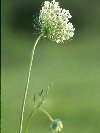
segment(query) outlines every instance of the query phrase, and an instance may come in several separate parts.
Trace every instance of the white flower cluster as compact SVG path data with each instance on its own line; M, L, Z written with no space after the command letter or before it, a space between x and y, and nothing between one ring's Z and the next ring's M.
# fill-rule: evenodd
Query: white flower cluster
M58 119L54 119L56 120L53 120L50 126L51 129L56 132L60 132L62 130L63 126L62 122Z
M69 12L69 10L67 10L60 8L59 3L60 2L55 2L55 0L50 1L52 2L46 1L44 2L44 6L43 4L41 11L40 9L39 22L42 32L44 32L46 37L47 37L52 40L57 42L58 43L64 42L65 40L69 40L72 36L73 38L75 28L73 26L71 22L69 22L69 18L71 18L72 17Z

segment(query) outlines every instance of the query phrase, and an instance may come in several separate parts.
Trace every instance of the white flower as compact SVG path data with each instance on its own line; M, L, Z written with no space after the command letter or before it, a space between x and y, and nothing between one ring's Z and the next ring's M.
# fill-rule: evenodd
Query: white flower
M50 125L50 127L53 131L57 132L60 132L62 130L63 126L62 122L58 119L55 119L55 121L54 119Z
M45 1L43 6L42 7L41 11L40 9L39 19L39 23L41 28L41 32L45 33L44 34L44 36L45 36L52 40L57 42L58 43L64 42L65 40L69 40L72 36L73 38L75 28L73 26L71 22L69 22L69 18L71 18L72 17L69 12L69 10L67 10L60 8L59 3L60 2L55 2L55 0L54 0L50 2L49 1Z

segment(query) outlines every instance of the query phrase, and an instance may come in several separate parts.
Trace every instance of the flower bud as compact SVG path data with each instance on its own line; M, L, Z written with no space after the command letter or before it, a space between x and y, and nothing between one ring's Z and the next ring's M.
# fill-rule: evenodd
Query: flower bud
M56 132L60 132L62 130L63 126L62 122L58 119L56 119L52 121L50 125L51 130L52 130Z

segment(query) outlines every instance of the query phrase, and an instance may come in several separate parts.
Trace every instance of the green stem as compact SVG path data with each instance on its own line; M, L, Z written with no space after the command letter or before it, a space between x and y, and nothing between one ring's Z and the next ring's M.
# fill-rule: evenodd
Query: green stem
M45 113L52 122L53 120L53 119L47 111L43 109L40 110Z
M43 35L44 34L40 34L36 41L35 41L32 51L31 59L29 69L27 81L26 88L23 101L22 110L21 115L20 126L19 133L22 133L23 123L23 119L25 107L27 94L29 86L30 76L32 67L33 59L35 51L35 49L39 40L40 40Z
M26 133L29 123L33 115L41 105L43 101L39 102L39 103L32 111L27 121L25 126L24 133Z
M24 133L28 132L27 131L28 126L31 119L36 110L40 107L41 104L40 104L34 109L33 110L30 115L27 121L25 126ZM53 121L53 119L46 110L42 109L39 109L46 114L50 120L51 121Z
M32 117L36 110L35 108L31 113L26 123L25 130L24 128L24 133L26 133L29 123Z

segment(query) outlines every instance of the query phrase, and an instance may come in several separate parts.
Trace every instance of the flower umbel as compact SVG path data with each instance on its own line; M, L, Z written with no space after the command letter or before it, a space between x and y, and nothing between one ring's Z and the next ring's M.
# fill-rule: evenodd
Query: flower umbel
M58 132L60 132L62 130L63 126L62 122L58 119L56 119L52 121L50 125L50 127L53 131Z
M50 129L54 132L60 132L63 128L63 124L61 120L57 119L54 120L46 110L42 109L40 110L45 113L47 115L51 122L50 127Z
M68 40L73 37L75 28L73 26L71 22L69 22L69 18L71 18L72 17L69 12L69 10L67 10L60 8L59 3L60 2L55 2L55 0L50 1L52 2L46 1L44 2L44 6L43 4L41 11L40 9L39 20L39 24L41 28L41 32L43 32L45 36L52 40L52 41L56 41L58 43L65 42L63 41Z

